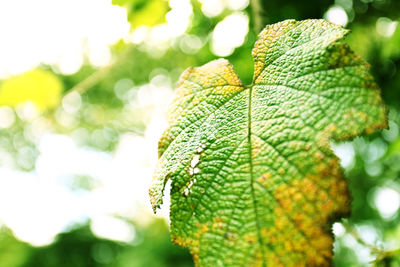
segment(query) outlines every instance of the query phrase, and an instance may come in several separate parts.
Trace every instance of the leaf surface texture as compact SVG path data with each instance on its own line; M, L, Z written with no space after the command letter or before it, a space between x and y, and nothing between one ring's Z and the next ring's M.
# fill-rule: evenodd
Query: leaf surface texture
M386 111L378 88L368 70L368 65L342 41L348 30L322 20L288 20L266 27L260 34L253 50L255 66L253 85L244 86L226 59L219 59L197 68L189 68L181 76L174 101L171 106L168 115L169 128L165 131L159 142L159 160L150 190L151 202L155 211L162 203L163 190L168 179L172 179L170 213L172 238L177 244L189 248L197 266L327 266L331 264L333 239L330 228L333 219L348 215L350 207L347 184L337 158L329 147L329 139L345 140L386 127Z

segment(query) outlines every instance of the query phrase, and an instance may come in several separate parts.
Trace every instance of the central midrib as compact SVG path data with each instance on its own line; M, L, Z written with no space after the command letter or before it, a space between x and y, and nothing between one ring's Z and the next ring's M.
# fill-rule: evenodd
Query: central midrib
M251 193L253 201L253 207L255 215L257 231L258 241L260 245L260 248L262 256L263 265L264 267L266 266L265 259L264 247L262 238L261 233L260 220L259 222L257 207L255 195L254 180L253 172L252 151L251 132L252 124L251 126L252 117L251 119L252 99L252 86L249 86L248 89L249 93L248 110L248 139L249 147L248 151L249 155L250 177L251 187Z

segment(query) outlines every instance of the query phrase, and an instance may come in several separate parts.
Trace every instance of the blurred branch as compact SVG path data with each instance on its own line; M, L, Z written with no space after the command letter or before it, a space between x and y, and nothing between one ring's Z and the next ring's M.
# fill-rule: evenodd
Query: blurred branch
M110 65L102 68L96 71L77 84L73 87L71 89L68 93L73 92L73 91L77 92L81 95L94 86L105 77L109 74L110 70L114 67L114 63Z
M128 47L127 49L120 54L114 62L107 66L101 68L97 70L77 84L71 88L68 92L69 93L74 91L82 95L84 93L93 87L107 76L113 68L120 64L124 61L127 60L128 56L131 51L132 50Z
M264 25L263 24L263 10L262 5L260 0L252 0L251 2L252 18L253 16L254 31L258 34L262 29Z
M342 220L342 224L346 230L346 232L350 234L355 240L363 246L371 250L371 253L376 256L375 260L370 263L374 266L389 266L384 262L388 260L389 260L389 262L392 257L394 257L400 253L400 247L399 249L391 250L387 250L387 251L383 249L367 243L361 238L358 232L354 227L354 226L347 222L348 221Z
M374 262L373 261L374 266L380 267L380 266L384 267L389 266L396 266L394 265L390 265L394 257L398 256L400 253L400 249L395 249L397 250L383 251L377 255L377 257Z
M357 242L371 250L372 253L377 254L381 253L381 250L378 248L372 245L365 242L360 236L358 232L355 228L353 228L355 227L346 221L344 220L341 222L344 227L346 230L346 232L350 234Z

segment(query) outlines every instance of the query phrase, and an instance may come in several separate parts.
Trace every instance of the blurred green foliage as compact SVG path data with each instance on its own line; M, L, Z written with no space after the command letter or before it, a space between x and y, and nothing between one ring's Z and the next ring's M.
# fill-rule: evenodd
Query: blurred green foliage
M165 22L165 15L169 8L167 0L155 0L151 1L141 0L114 0L111 2L115 5L119 5L125 7L128 11L128 20L133 27L144 26L153 26L160 23Z
M193 265L191 257L185 250L171 243L168 231L168 227L163 219L157 219L145 227L136 225L135 229L136 231L134 240L130 243L122 243L99 238L92 233L88 224L79 225L67 232L59 234L55 241L51 245L37 248L33 247L14 238L10 230L4 228L0 230L0 266L48 267L59 266L70 267L109 266L122 267L127 266L138 267L145 266L164 267L168 266L185 267Z
M250 27L244 43L227 57L245 84L251 81L252 60L250 53L258 33L253 30L254 16L261 16L263 23L272 23L291 18L297 19L322 18L331 6L339 6L346 12L348 19L347 26L351 31L347 39L350 46L370 63L372 72L382 90L383 97L389 108L389 121L390 129L366 138L358 138L349 143L348 148L354 152L354 159L345 169L353 199L351 216L341 223L342 230L336 234L334 266L400 266L400 209L390 216L384 216L376 203L377 192L383 188L391 188L400 192L400 26L391 35L380 32L380 25L400 21L400 0L366 0L306 1L270 0L261 2L261 9L254 10L252 2L244 11L250 17ZM79 145L92 147L102 151L114 151L121 135L128 132L142 136L150 119L149 107L138 102L138 94L143 91L143 86L152 82L174 87L182 71L190 66L198 66L216 58L210 47L212 32L219 21L234 11L226 9L214 17L204 15L201 2L193 0L190 26L184 35L174 38L162 48L153 47L151 43L143 42L136 44L122 40L112 47L113 62L110 66L99 68L86 64L75 74L65 75L52 71L51 66L40 66L37 71L50 73L61 82L63 90L62 95L67 96L72 92L80 92L81 102L78 112L69 113L64 110L63 99L51 100L48 106L44 103L40 115L48 130L72 136ZM93 235L88 225L79 226L59 235L54 243L44 247L33 247L17 240L10 230L3 227L0 233L0 266L12 267L27 266L193 266L188 252L171 243L167 226L157 219L146 227L135 225L136 236L130 245L102 239ZM0 130L0 150L11 156L11 160L16 167L25 171L33 171L39 154L37 146L37 134L33 129L32 123L16 108L16 121L10 127ZM112 2L128 9L129 20L133 29L141 25L153 26L164 22L166 14L170 8L167 1L117 0ZM197 36L202 45L194 50L184 49L188 36ZM86 177L77 177L78 181L75 186L90 191L90 181L84 181ZM2 87L10 81L2 80L0 84L0 96Z

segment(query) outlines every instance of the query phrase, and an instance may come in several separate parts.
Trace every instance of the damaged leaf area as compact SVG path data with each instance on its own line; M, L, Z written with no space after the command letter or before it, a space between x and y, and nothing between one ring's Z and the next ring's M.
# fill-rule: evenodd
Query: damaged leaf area
M190 249L197 266L331 266L333 237L330 229L333 221L349 214L350 202L347 184L337 158L329 147L329 139L346 140L387 127L386 109L380 95L380 91L368 70L368 65L342 41L348 30L323 20L308 20L302 21L288 20L267 27L261 32L252 52L255 64L253 85L244 86L227 60L219 59L197 68L189 68L181 76L175 98L168 113L169 128L165 131L159 142L159 161L153 178L150 194L154 212L162 203L163 190L167 180L171 179L171 232L174 242Z

